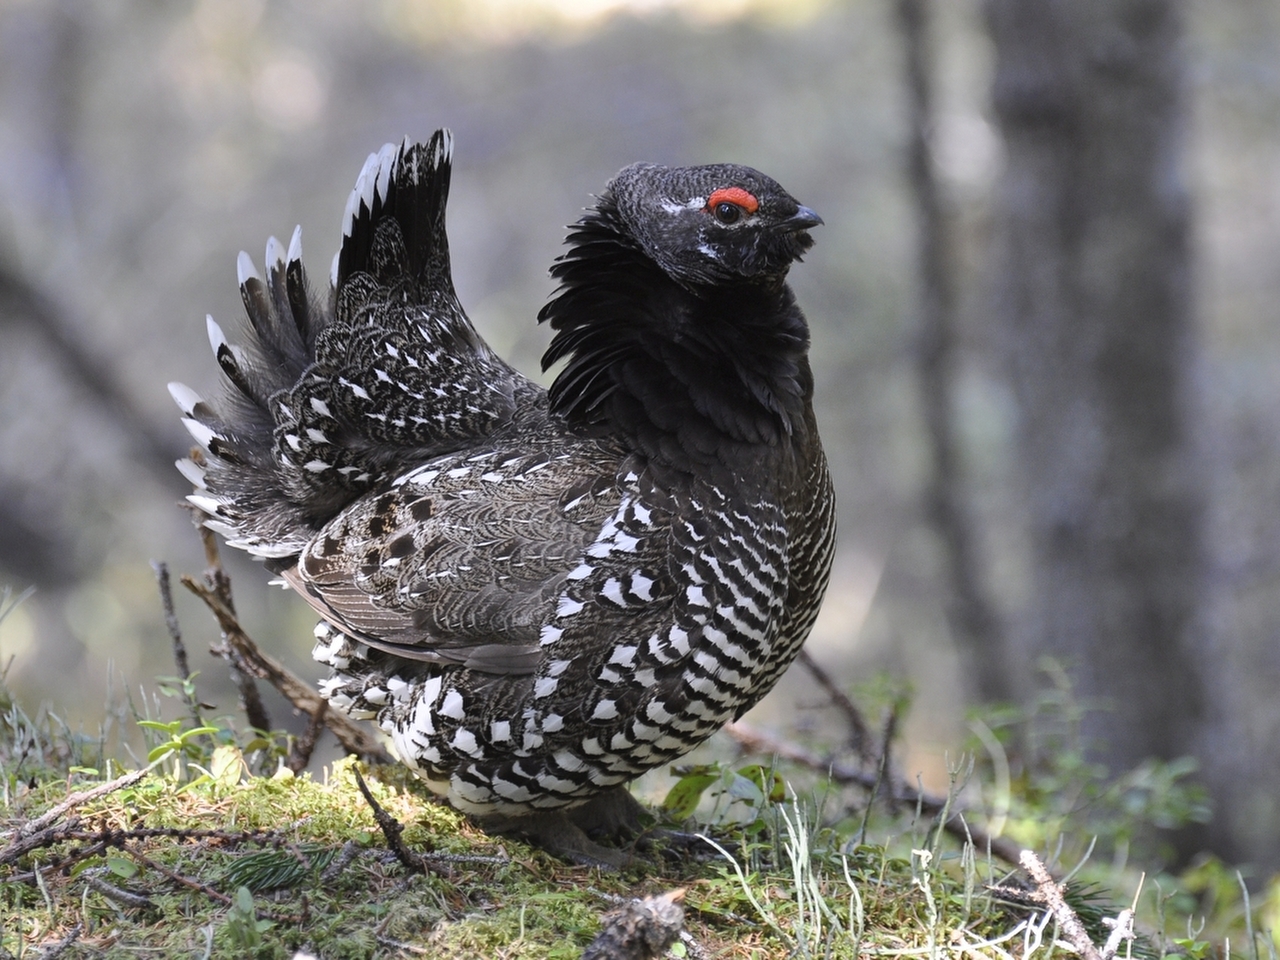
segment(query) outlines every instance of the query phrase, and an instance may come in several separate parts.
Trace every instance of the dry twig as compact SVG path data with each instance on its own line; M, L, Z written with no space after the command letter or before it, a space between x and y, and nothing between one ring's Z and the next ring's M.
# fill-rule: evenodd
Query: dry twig
M302 772L308 765L320 734L324 728L324 721L328 706L327 701L322 701L320 707L315 713L310 715L307 727L302 735L295 740L286 763L287 768L296 775Z
M314 717L327 704L312 686L295 675L278 661L264 653L240 626L233 610L227 606L216 591L185 574L181 582L203 601L218 620L229 647L235 651L241 663L257 677L266 680L296 708ZM339 712L324 710L323 723L336 737L347 751L371 762L389 763L392 759L374 736Z
M362 776L358 770L353 770L358 788L373 812L374 817L386 840L389 847L401 864L414 873L428 873L431 869L425 858L411 850L404 844L401 837L404 827L398 820L386 812L373 796Z
M175 883L201 893L229 907L233 904L233 899L210 886L194 878L185 876L170 869L132 848L125 846L123 850L140 864L154 870ZM307 922L307 903L304 897L302 901L303 914L281 914L261 909L254 909L258 919L263 919L278 923L297 925Z
M1118 954L1121 945L1127 941L1132 941L1135 937L1134 922L1136 913L1130 908L1126 908L1119 913L1115 920L1104 919L1103 923L1113 928L1102 950L1102 960L1110 960Z
M166 624L171 640L174 658L179 678L183 683L182 695L195 726L203 726L203 721L199 702L187 685L191 675L187 653L175 609L171 587L171 579L167 564L162 561L151 560L151 564L156 577Z
M64 954L79 938L84 930L84 923L77 923L65 937L46 952L41 955L41 960L54 960Z
M803 649L799 652L798 660L810 673L828 696L833 704L844 716L849 728L849 745L865 763L872 759L872 748L873 740L870 729L860 710L823 667L814 660L807 650Z
M780 740L741 722L727 724L725 731L746 751L763 754L770 754L827 775L835 782L857 786L870 790L877 784L877 774L849 765L823 758L795 744ZM981 830L965 824L959 811L954 811L943 828L963 842L971 841L977 850L989 850L993 855L1010 864L1019 864L1019 848L1004 838L990 836ZM918 806L929 815L939 815L946 806L946 800L922 792L904 781L893 783L892 797L895 801Z
M899 703L895 702L886 714L880 744L880 751L876 766L875 780L870 788L858 836L860 843L865 840L866 832L873 807L883 785L890 776L892 764L892 748L896 733L900 714ZM897 795L895 786L891 781L889 801L891 807Z
M80 875L87 886L108 899L132 909L152 909L156 906L148 896L132 892L111 884L89 871L86 871Z
M71 809L139 782L161 761L157 760L146 767L131 772L87 790L73 794L40 816L21 825L17 831L18 837L28 837L52 825ZM4 859L5 853L0 853L0 862Z
M1053 914L1063 934L1083 960L1104 960L1098 950L1075 911L1068 905L1063 897L1063 891L1053 879L1044 865L1032 850L1023 849L1018 860L1036 885L1031 899L1045 905Z
M253 678L255 673L243 662L243 654L232 641L223 618L218 617L223 633L223 644L213 651L228 661L231 678L237 687L246 717L251 727L267 734L272 728L270 719ZM206 592L216 598L229 614L238 632L230 578L221 563L216 534L197 522L205 553L207 566L204 576ZM183 576L183 584L191 588L190 577ZM192 458L203 457L199 450L192 450Z

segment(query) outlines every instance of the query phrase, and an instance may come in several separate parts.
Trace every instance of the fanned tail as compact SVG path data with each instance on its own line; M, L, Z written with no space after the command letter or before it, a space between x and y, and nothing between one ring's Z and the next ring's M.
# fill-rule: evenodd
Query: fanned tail
M207 455L178 463L181 471L199 488L190 501L207 515L205 525L227 536L229 543L264 558L287 558L297 553L324 522L362 493L422 459L456 449L510 419L521 377L494 355L472 327L457 300L451 279L445 221L453 139L442 129L423 144L388 145L368 158L349 197L343 220L343 242L331 268L329 297L323 303L309 288L301 259L300 233L296 230L286 253L274 237L267 243L265 279L259 276L248 254L238 256L237 271L247 319L234 341L209 317L209 340L227 383L221 401L212 405L181 383L169 385L189 431Z
M331 321L332 311L310 290L301 258L300 228L295 230L286 254L275 236L269 239L266 250L266 279L259 276L247 252L237 258L237 273L247 321L238 332L238 342L231 342L211 315L206 320L210 345L228 386L218 404L210 404L182 383L171 383L168 390L184 413L184 424L205 453L203 457L178 461L178 468L198 489L189 500L207 514L206 525L227 537L231 544L266 558L294 554L306 541L304 511L285 496L276 449L276 421L272 413L272 398L296 385L313 359L317 338Z
M359 274L368 274L375 282L386 285L407 281L436 294L453 296L445 216L450 181L453 143L449 130L438 130L425 145L414 146L407 138L399 148L387 143L379 153L370 155L349 197L343 219L343 243L333 265L330 281L341 297L350 279Z

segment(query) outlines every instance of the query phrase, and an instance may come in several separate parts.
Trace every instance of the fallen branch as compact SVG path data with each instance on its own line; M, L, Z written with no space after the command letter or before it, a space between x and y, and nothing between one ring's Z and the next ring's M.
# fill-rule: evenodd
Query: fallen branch
M148 896L132 892L111 884L94 874L101 871L85 871L79 875L87 886L106 898L129 908L136 909L155 909L155 904Z
M798 656L798 662L805 667L826 693L832 703L844 716L849 729L849 745L865 763L873 760L873 739L870 728L860 710L823 667L814 660L807 650L802 649Z
M1121 945L1126 942L1134 940L1136 935L1134 929L1135 911L1129 907L1121 911L1115 920L1104 918L1103 923L1112 927L1112 931L1102 950L1102 960L1110 960L1118 954Z
M80 830L81 818L75 817L64 824L50 826L30 836L18 840L0 853L0 866L13 863L36 850L51 848L64 843L77 843L65 856L57 857L36 866L29 872L4 876L5 882L33 882L38 874L45 876L66 872L75 865L91 859L112 848L124 850L128 842L161 838L198 843L214 840L232 848L245 844L279 847L286 841L280 833L259 830L237 831L168 827L101 828L94 831Z
M876 789L879 774L824 758L795 744L780 740L741 722L727 724L724 729L745 751L772 755L829 776L834 782L857 786L870 791ZM990 836L980 829L965 825L961 810L951 813L943 828L962 842L971 841L976 850L989 850L993 855L1010 864L1020 863L1020 849L1005 838ZM903 780L893 783L892 798L897 802L919 806L921 810L932 815L940 815L947 806L946 800L923 792Z
M182 686L182 695L192 720L197 727L204 725L199 701L195 695L190 684L191 673L186 649L174 605L170 574L167 564L161 561L152 560L151 565L155 574L160 595L167 629L170 636L175 663Z
M152 869L177 884L199 892L227 906L233 905L233 899L201 881L183 875L168 868L138 851L126 846L121 848L141 865ZM278 923L297 925L307 922L308 918L306 914L307 906L305 897L302 902L304 910L303 914L281 914L263 909L255 909L255 916L259 919L263 919Z
M443 870L431 865L428 858L409 849L402 840L404 826L381 806L373 796L358 769L353 771L358 788L372 811L375 819L385 838L389 848L401 864L414 873L424 873L433 872L447 876L451 873L446 866Z
M150 765L84 791L73 794L40 816L21 825L17 831L18 837L28 837L52 825L70 810L96 799L132 785L142 780L162 760L157 760ZM0 863L4 859L6 851L0 853Z
M257 645L241 628L234 612L214 590L185 574L181 579L184 586L201 599L215 616L230 648L235 651L244 667L255 676L268 682L297 709L313 717L323 710L323 722L348 752L373 763L389 763L393 760L376 738L340 712L327 710L327 703L311 685L291 672L278 661L261 651Z
M287 768L296 775L301 773L308 765L320 734L324 727L324 721L328 706L327 702L322 700L321 706L315 713L310 715L307 727L302 735L295 740L286 763Z
M1083 960L1103 960L1103 955L1098 950L1075 911L1065 902L1062 890L1033 851L1024 848L1018 861L1036 885L1031 895L1032 899L1048 907L1053 914L1063 934ZM1121 941L1117 937L1116 946Z
M885 782L889 778L891 769L892 747L896 735L900 714L900 701L896 701L888 711L884 721L879 756L876 762L875 782L870 787L858 835L858 843L864 842L873 807ZM890 787L890 807L893 803L895 791L891 782Z
M231 678L237 687L245 714L250 726L267 734L272 728L269 716L253 678L254 674L243 661L243 656L229 640L224 626L223 646L214 650L228 661ZM222 566L216 535L210 530L197 521L197 525L202 541L206 558L205 587L230 612L233 623L235 620L235 609L230 578ZM192 450L191 456L199 463L203 462L200 450Z
M0 865L13 863L32 851L51 846L62 841L67 833L76 829L81 823L80 817L74 817L65 825L49 826L30 835L21 835L0 853ZM15 832L21 834L21 830Z
M64 938L41 955L41 960L55 960L60 957L77 941L84 931L84 926L82 922L76 924Z

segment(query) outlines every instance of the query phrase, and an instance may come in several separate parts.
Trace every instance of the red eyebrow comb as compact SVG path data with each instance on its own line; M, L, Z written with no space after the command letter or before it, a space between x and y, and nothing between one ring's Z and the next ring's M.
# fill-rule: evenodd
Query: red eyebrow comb
M758 209L759 203L756 197L745 189L736 187L721 188L712 193L707 202L707 208L711 209L721 203L726 202L739 206L749 213L755 213Z

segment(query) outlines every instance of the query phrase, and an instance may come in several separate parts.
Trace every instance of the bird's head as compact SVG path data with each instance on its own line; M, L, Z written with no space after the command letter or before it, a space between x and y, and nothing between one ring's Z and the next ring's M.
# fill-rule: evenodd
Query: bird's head
M685 285L724 284L742 280L767 282L779 280L814 242L807 230L824 222L814 211L800 204L774 180L747 166L720 164L674 168L640 162L624 168L607 187L623 224L649 257L668 275Z

